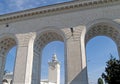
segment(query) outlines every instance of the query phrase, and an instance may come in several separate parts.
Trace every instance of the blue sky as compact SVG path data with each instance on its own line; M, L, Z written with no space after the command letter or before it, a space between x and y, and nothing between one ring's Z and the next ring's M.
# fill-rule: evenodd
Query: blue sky
M111 39L107 37L100 36L95 38L94 38L87 43L86 51L87 59L88 70L89 84L97 84L96 82L98 78L104 70L105 64L106 61L110 58L110 54L114 55L113 56L118 58L118 54L117 49L115 44ZM13 12L24 10L32 8L34 8L47 5L58 3L69 1L72 1L70 0L0 0L0 15ZM61 42L52 42L45 47L43 51L43 56L42 68L46 69L46 71L42 71L42 77L44 78L48 77L46 75L48 74L47 69L48 68L43 66L43 65L47 65L47 63L51 58L54 52L56 52L57 56L61 63L61 70L62 68L61 75L61 81L65 80L64 79L64 68L63 70L64 64L64 44ZM14 60L15 58L16 47L13 47L8 54L7 59L6 67L5 70L12 71L13 71ZM63 84L63 82L61 83Z
M116 45L114 41L108 37L104 36L98 36L96 37L95 37L88 42L86 48L87 61L88 75L89 80L90 84L97 84L97 80L100 76L101 78L101 75L104 71L106 65L106 61L110 59L110 55L114 55L112 56L118 59L119 58L117 49Z
M48 5L53 4L65 2L69 1L73 1L71 0L0 0L0 14L11 13L9 12L14 12L22 10L26 10L27 9L39 7Z

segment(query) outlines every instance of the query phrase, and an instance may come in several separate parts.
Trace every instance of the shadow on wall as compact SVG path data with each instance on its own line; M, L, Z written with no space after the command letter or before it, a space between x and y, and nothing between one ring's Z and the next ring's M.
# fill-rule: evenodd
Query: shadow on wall
M88 84L87 72L87 68L86 67L80 72L79 73L73 80L72 80L70 84Z

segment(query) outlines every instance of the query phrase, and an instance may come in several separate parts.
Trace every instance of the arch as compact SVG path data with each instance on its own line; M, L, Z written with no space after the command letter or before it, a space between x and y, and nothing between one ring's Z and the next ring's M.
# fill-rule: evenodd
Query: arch
M15 36L16 35L10 34L3 34L1 35L0 36L0 75L1 73L0 78L0 82L2 82L2 80L4 73L3 75L5 66L6 58L7 54L10 49L14 46L17 45L17 40Z
M6 37L7 39L7 37L11 38L15 40L16 44L18 44L18 41L16 36L14 35L16 34L8 33L3 33L5 34L0 34L0 40L4 39Z
M41 69L40 71L41 60L38 59L41 59L42 53L42 51L45 46L46 45L51 42L54 41L58 41L56 40L61 41L65 43L65 36L63 32L59 29L56 27L57 28L53 27L46 27L41 29L37 32L37 33L34 43L34 53L33 62L33 66L32 70L33 68L32 73L32 84L38 84L40 80L40 73ZM34 76L35 74L36 76L37 77Z
M106 36L97 36L91 39L90 40L87 44L86 47L86 53L87 57L86 55L87 61L87 67L89 82L90 83L92 82L97 83L98 78L101 77L102 73L105 71L106 63L109 59L110 59L111 55L117 59L119 58L118 53L117 47L116 44L110 37Z
M81 45L82 55L82 63L83 67L86 67L87 66L86 61L86 45L89 40L97 36L106 36L110 38L116 43L118 50L119 51L120 51L120 28L119 30L120 26L118 23L117 23L109 19L98 19L96 20L95 20L91 22L86 25L86 28L83 29L81 36L81 43L82 47ZM117 53L119 53L119 58L120 56L120 52Z
M41 40L39 40L39 41L44 41L44 42L42 42L44 45L41 44L41 50L39 49L41 51L44 48L45 45L47 45L48 43L52 41L56 41L56 40L63 41L64 42L66 38L65 38L65 34L59 29L57 27L51 26L50 27L45 27L41 29L38 31L34 42L34 48L39 43L41 42L38 42L38 39L40 39L41 38ZM44 41L47 36L47 38L46 41ZM43 38L44 40L42 40ZM45 44L44 42L46 42ZM53 36L55 36L53 37ZM47 40L47 39L49 39ZM53 39L55 39L53 40ZM50 36L49 36L50 35ZM57 38L56 38L57 37ZM36 44L36 45L35 45Z
M105 19L98 19L100 20L95 20L92 24L87 26L86 31L87 29L85 36L85 43L86 45L88 41L92 38L96 36L104 35L110 37L116 44L119 52L120 50L120 28L119 30L120 26L118 23L117 23L113 21ZM120 56L120 53L119 54Z
M12 34L2 34L4 35L0 35L0 54L4 56L8 53L8 52L13 46L17 45L17 38Z
M92 21L92 24L91 22L87 24L86 28L85 39L85 43L86 43L92 38L96 36L102 35L106 35L107 36L112 38L110 39L113 39L116 43L120 44L119 43L117 40L120 38L116 39L118 38L114 38L116 34L117 36L120 32L120 28L119 30L120 25L117 23L111 20L107 19L100 19ZM110 34L111 33L113 34Z
M36 31L37 34L35 39L37 39L37 37L41 34L46 33L44 32L50 31L55 32L60 35L63 39L65 42L66 37L65 39L65 34L63 32L59 27L53 26L49 26L45 27L40 29L41 30Z

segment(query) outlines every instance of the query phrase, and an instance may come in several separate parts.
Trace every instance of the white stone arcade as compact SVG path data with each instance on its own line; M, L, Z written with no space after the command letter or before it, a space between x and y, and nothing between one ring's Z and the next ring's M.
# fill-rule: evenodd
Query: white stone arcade
M86 59L85 48L87 42L92 38L99 35L104 35L110 37L117 44L118 52L120 51L120 0L85 0L83 1L79 0L76 0L72 1L55 5L48 6L37 8L32 9L19 12L3 15L0 16L0 84L1 84L3 76L4 69L6 57L6 55L10 49L14 46L17 46L17 50L16 59L15 63L14 70L13 84L39 84L40 78L39 74L41 71L40 67L42 51L45 46L46 45L50 42L58 40L64 42L65 47L65 84L88 84L87 71Z

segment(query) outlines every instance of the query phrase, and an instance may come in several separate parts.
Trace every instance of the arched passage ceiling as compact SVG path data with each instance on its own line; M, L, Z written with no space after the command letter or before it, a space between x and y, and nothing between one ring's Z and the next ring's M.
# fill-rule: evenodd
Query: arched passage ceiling
M45 32L37 36L37 37L34 43L34 49L35 47L34 52L36 49L38 53L39 52L42 50L43 47L44 49L45 45L46 45L50 42L59 40L57 41L64 41L63 37L57 33L56 32L48 31L49 32Z
M101 24L97 24L91 27L87 32L85 38L85 43L87 44L88 41L92 38L96 36L98 36L102 35L110 37L113 41L116 41L114 42L118 45L116 46L120 46L120 33L118 29L113 27L113 26L110 25L105 23L99 23Z
M10 49L14 46L16 45L16 41L12 38L6 37L8 38L1 39L0 42L0 55L3 56L4 56L8 53L9 49Z

